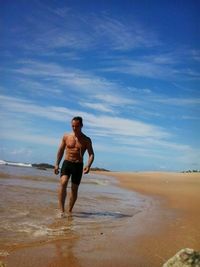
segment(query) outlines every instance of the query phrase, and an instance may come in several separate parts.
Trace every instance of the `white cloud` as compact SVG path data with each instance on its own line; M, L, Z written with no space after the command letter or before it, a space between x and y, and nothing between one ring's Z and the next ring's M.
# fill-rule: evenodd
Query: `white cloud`
M182 116L181 119L188 120L200 120L200 117L198 116L191 116L185 115L187 116ZM197 115L198 115L198 114L197 113Z
M69 101L80 104L80 108L86 106L92 110L104 112L111 112L116 115L123 114L125 105L127 110L131 111L132 110L136 111L136 116L139 114L146 117L165 116L165 112L159 112L164 110L164 105L180 107L189 105L198 107L200 100L199 98L170 97L166 95L160 95L155 93L149 88L140 89L135 87L124 87L117 83L98 76L92 73L70 68L66 68L61 65L53 63L39 62L31 60L17 62L19 64L13 69L11 73L15 73L19 77L15 78L20 82L26 93L37 96L45 96L49 91L48 98L56 97L57 98L65 99L67 104ZM165 63L173 62L169 55L159 56L153 60L156 62L162 62L158 64L165 65ZM148 67L153 76L158 77L160 72L152 69L150 64ZM80 95L82 99L87 99L87 101L80 101ZM54 117L58 115L52 113L50 116ZM182 118L185 114L182 114L178 117ZM142 67L140 72L144 72ZM40 112L44 114L45 110ZM126 94L122 93L126 90ZM32 114L34 108L32 106ZM66 114L63 114L63 119ZM147 75L148 71L145 71Z
M30 149L25 148L21 148L19 149L14 149L9 151L10 154L17 157L18 156L23 155L27 155L28 157L32 155L32 150Z
M93 116L95 117L90 117L91 121L89 120L88 119L88 124L92 127L97 128L100 133L103 132L110 133L110 136L114 137L115 135L124 136L133 136L131 137L138 136L147 137L149 136L157 138L165 138L170 136L170 134L163 129L154 125L149 124L141 122L142 121L133 120L120 117L102 116Z
M133 105L137 103L137 100L136 100L132 98L128 98L124 97L121 95L114 94L114 92L110 91L112 92L108 91L110 92L100 93L102 94L98 93L95 96L96 99L99 100L103 101L103 103L106 103L112 105L110 106L127 105Z
M67 7L61 7L63 8L59 8L51 9L51 12L54 13L59 16L64 18L65 16L70 15L71 8ZM45 7L46 9L46 6Z
M137 56L131 59L126 57L122 58L121 57L117 58L117 57L109 62L106 67L103 68L102 71L121 73L137 76L150 78L157 79L171 80L172 81L194 79L199 79L199 71L193 67L184 67L188 65L187 63L188 57L185 60L186 52L184 52L181 54L175 52L171 53L163 54L160 51L160 55L154 51L149 57L144 55L139 58Z
M183 106L193 106L197 105L197 107L200 103L200 98L185 98L181 97L177 98L170 97L166 97L162 96L164 97L158 97L153 100L156 102L157 102L170 105Z
M121 137L118 140L120 143L136 147L145 147L146 149L150 149L154 148L158 149L167 149L167 151L171 150L176 151L183 152L187 152L192 149L191 148L189 145L181 144L176 143L171 141L167 141L163 139L157 139L150 137L146 137L142 138L140 137L132 139L129 139Z
M23 100L18 98L10 97L1 95L0 97L2 104L3 109L4 107L4 112L22 113L27 116L31 115L32 116L42 117L49 120L62 121L66 121L67 118L69 118L69 122L74 115L75 114L79 114L85 118L86 118L88 126L101 132L103 131L112 133L113 135L136 136L154 136L158 138L161 138L169 136L169 134L159 127L149 124L134 120L129 119L125 119L121 117L107 116L96 116L89 113L79 111L63 107L49 106L40 106L35 104L30 101Z
M92 103L80 102L80 104L84 107L85 107L95 110L103 112L109 112L114 113L114 112L111 108L106 105L102 103Z
M60 65L53 63L35 62L37 61L28 60L30 61L24 61L18 62L18 66L13 69L12 72L23 75L23 78L18 78L19 81L21 79L23 87L27 82L27 90L39 89L39 92L35 91L36 94L42 94L42 90L44 94L48 91L53 93L54 89L57 96L60 96L62 92L64 94L71 92L74 96L74 91L81 95L83 98L87 98L91 102L102 102L98 104L102 105L107 101L107 109L112 110L113 107L125 104L135 104L136 100L131 99L123 95L123 89L120 85L115 82L110 81L104 78L97 76L92 73L70 68L65 68ZM40 80L40 82L34 80ZM50 88L47 88L49 84Z
M48 80L38 81L37 79L33 79L28 77L16 77L16 85L17 83L23 92L24 89L24 92L28 92L33 95L42 96L45 94L52 94L55 96L56 95L60 96L62 92L62 90L58 88L55 84L49 83Z
M130 24L126 21L128 20L118 19L112 18L104 15L103 17L96 17L95 20L94 26L96 38L100 38L106 40L106 45L104 42L103 46L110 44L110 47L117 50L126 50L133 49L139 47L150 47L160 45L160 41L159 41L157 36L149 29L144 29L141 24L135 21Z
M21 113L25 116L31 115L34 116L43 117L47 119L59 121L65 121L67 117L71 119L71 117L73 113L74 112L67 108L62 108L51 106L40 106L36 104L29 100L1 95L0 94L0 98L2 105L1 105L4 110L4 114L7 110L8 114L11 112L14 114L17 113Z
M99 12L94 15L88 13L86 15L70 8L56 8L53 10L47 6L45 7L40 3L38 8L40 11L34 16L30 14L26 19L26 24L32 29L31 33L34 38L31 38L31 42L25 42L17 37L15 38L19 41L14 44L22 48L26 51L41 51L45 53L49 50L55 50L61 48L84 51L90 49L97 49L101 50L106 48L112 50L128 50L140 47L145 48L156 46L161 43L156 34L149 28L144 26L135 19L130 22L126 19L122 17L111 17L102 12ZM18 26L20 31L26 36L30 36L27 28L23 29Z

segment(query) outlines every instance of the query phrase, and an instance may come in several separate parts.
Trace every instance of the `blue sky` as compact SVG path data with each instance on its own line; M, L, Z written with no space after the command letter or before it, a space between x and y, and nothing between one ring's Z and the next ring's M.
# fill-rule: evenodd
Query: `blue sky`
M199 138L200 126L200 93L199 89L200 81L199 71L200 61L199 14L200 2L195 0L163 1L132 0L82 1L55 1L51 0L13 1L1 1L1 31L0 54L1 58L0 101L1 117L0 150L0 159L32 163L45 162L54 164L58 146L64 133L71 131L70 121L73 116L82 116L84 121L83 132L92 138L96 157L93 165L113 170L134 171L145 171L149 170L166 171L194 169L200 169L200 142Z

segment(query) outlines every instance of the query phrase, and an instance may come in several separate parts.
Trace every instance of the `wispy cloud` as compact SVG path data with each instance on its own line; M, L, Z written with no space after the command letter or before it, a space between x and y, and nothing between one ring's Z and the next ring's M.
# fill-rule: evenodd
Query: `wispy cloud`
M127 105L135 105L137 102L138 101L133 98L127 98L125 97L121 94L116 95L116 91L113 90L113 91L114 92L110 91L104 93L100 93L98 92L95 96L96 99L99 100L103 101L103 103L106 103L112 105L110 106ZM116 87L117 89L117 86Z
M13 69L9 69L8 72L16 76L16 80L19 84L19 88L28 94L36 96L46 96L48 94L47 98L56 97L68 100L70 95L70 101L75 101L81 107L86 107L91 110L95 110L101 112L108 112L119 114L124 112L123 108L125 104L127 109L133 110L149 117L161 116L155 107L161 105L161 110L164 110L164 106L173 107L182 107L190 106L197 109L200 102L198 97L193 98L181 96L182 97L172 97L165 94L157 94L150 89L146 88L143 89L134 87L124 87L114 81L109 80L103 77L95 75L91 72L83 71L79 69L70 68L54 63L48 63L40 61L27 60L29 61L19 61L17 65ZM173 65L175 60L167 57L168 56L162 57L161 56L154 59L155 62L162 62L163 66L166 62ZM79 98L80 94L82 99L87 99L87 101L80 101ZM180 117L181 118L188 115L183 112ZM165 112L162 112L162 117L165 116ZM126 97L123 93L124 89L126 92ZM155 76L160 74L155 71ZM149 69L153 71L149 64Z
M2 104L1 106L4 111L4 114L7 110L8 114L12 112L15 114L21 113L23 114L41 117L52 120L59 121L66 121L66 118L70 118L74 115L73 111L67 108L63 108L51 106L44 106L46 105L41 106L33 103L32 101L24 99L11 97L2 95L0 95L0 99Z
M33 156L33 150L31 148L23 147L17 148L13 148L13 147L8 150L8 149L9 148L1 146L3 147L0 147L0 155L1 159L7 159L5 158L4 157L5 154L7 158L7 155L9 155L14 159L12 160L17 161L18 158L22 156L23 157L25 156L27 161L29 161L29 158Z
M22 148L18 149L14 149L10 151L10 154L15 156L24 155L26 154L28 157L32 154L32 150L30 149L25 148Z
M183 62L182 58L185 58L186 52L181 55L178 53L173 53L161 54L159 55L153 51L151 56L143 56L139 58L138 57L131 59L126 58L120 59L122 58L116 58L108 64L109 66L102 68L102 71L121 73L137 76L145 77L155 79L161 79L174 81L181 80L194 79L198 80L200 75L199 71L192 66L188 68L184 67L185 62Z
M27 90L32 89L39 89L39 91L35 90L35 94L42 94L42 90L45 95L47 91L53 92L58 95L65 94L67 90L67 92L76 92L91 101L97 101L102 107L105 102L107 103L107 109L112 110L113 106L118 106L124 104L135 104L136 101L127 97L122 94L122 87L115 82L96 75L91 72L82 71L77 69L70 68L64 67L58 64L33 61L29 60L30 61L23 61L19 62L17 66L9 71L10 72L17 75L17 80L21 79L23 87L27 82ZM18 78L20 74L23 78ZM91 109L93 107L90 105Z
M153 136L159 138L164 138L169 136L169 133L163 129L154 125L144 123L140 121L128 119L120 117L110 116L101 116L103 115L96 116L92 114L62 107L50 106L40 106L31 102L31 101L22 100L18 98L9 97L0 95L0 98L2 102L2 107L4 111L16 113L21 113L26 114L32 116L42 117L51 120L60 121L64 121L68 118L70 122L73 115L78 113L83 116L86 120L87 124L91 129L95 129L100 132L108 133L112 132L113 135L134 136Z
M57 146L59 143L58 136L52 130L46 135L45 129L39 127L40 131L37 131L33 125L26 124L27 122L39 117L43 118L43 122L47 122L58 121L66 123L66 121L70 121L74 113L83 116L87 129L93 137L95 149L100 152L104 150L104 152L111 149L112 153L119 152L119 145L122 154L127 155L136 155L141 157L158 159L162 160L166 157L170 157L170 153L176 153L176 155L182 159L182 155L187 153L192 154L197 154L198 151L195 152L189 145L181 144L170 140L172 136L167 130L152 124L150 124L139 121L113 116L95 116L92 114L62 107L50 106L41 106L28 100L5 96L1 95L0 99L3 104L4 113L1 115L6 119L3 124L3 130L0 135L2 140L7 139L51 146ZM22 126L25 120L26 127ZM22 120L21 113L23 117Z
M101 103L92 103L84 102L80 102L80 105L84 106L82 107L87 107L91 109L103 112L109 112L114 113L114 109L113 111L109 106L108 108L108 105Z
M119 142L122 144L124 144L136 147L144 147L149 150L156 149L165 149L175 151L184 152L192 150L190 149L192 148L188 145L175 143L171 141L167 141L163 139L157 139L149 137L145 137L143 138L139 137L136 139L128 139L121 137L123 138L119 138Z
M158 38L155 33L153 33L150 29L146 29L140 24L135 20L130 25L127 20L112 18L105 15L104 16L95 18L94 23L95 34L97 38L100 38L106 41L105 45L108 45L115 50L127 50L134 49L140 47L150 47L160 45Z
M170 105L181 106L196 106L200 105L200 98L184 98L180 97L175 98L171 97L158 97L153 99L155 100L153 101L157 102Z
M21 77L18 75L17 74L16 80L16 84L24 93L28 93L33 95L36 96L42 96L47 94L51 94L55 96L59 96L62 94L62 90L56 85L58 84L53 83L47 79L39 79L32 77Z
M152 104L153 102L154 104L158 103L170 106L175 106L180 107L178 106L188 107L186 106L195 107L199 108L198 107L200 103L200 99L198 96L194 97L191 97L186 91L186 94L177 94L178 96L174 97L164 92L160 93L158 93L154 92L149 89L131 88L129 88L130 91L135 97L138 101L135 102L141 104L142 99L145 99L146 103L149 102ZM176 86L175 85L174 90L176 90Z
M137 48L146 48L160 45L161 42L155 32L135 19L130 22L122 17L110 16L106 15L105 12L98 12L98 14L89 13L85 14L73 9L68 8L57 8L53 9L49 7L42 5L42 3L37 3L39 11L34 14L30 13L27 17L24 13L23 18L28 26L24 28L23 27L15 26L15 45L18 49L22 48L26 51L41 51L44 53L52 50L56 50L64 48L70 49L74 51L77 50L85 51L89 49L105 49L125 51ZM23 42L23 36L26 37L26 42ZM29 30L31 27L31 34Z

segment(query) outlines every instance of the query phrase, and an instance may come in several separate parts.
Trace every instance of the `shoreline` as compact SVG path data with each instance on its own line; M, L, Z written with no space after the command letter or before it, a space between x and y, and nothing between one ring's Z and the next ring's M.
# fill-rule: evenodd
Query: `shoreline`
M52 242L31 245L26 247L10 250L10 256L0 258L5 263L7 267L14 267L18 262L18 266L27 267L31 267L35 266L42 267L65 267L66 265L70 267L83 267L95 265L97 267L105 266L109 267L113 266L118 267L141 267L150 266L159 267L178 251L183 248L187 247L200 250L200 210L199 206L200 200L200 174L182 173L132 173L102 172L96 171L90 173L113 177L118 181L116 186L137 192L145 197L149 197L150 203L148 208L132 217L124 226L116 230L110 229L105 230L103 225L94 232L85 237L78 235L67 243L65 239Z

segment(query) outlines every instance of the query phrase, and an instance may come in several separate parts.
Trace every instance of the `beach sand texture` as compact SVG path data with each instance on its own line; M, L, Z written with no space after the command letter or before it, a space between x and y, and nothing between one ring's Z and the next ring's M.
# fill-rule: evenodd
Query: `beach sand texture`
M169 213L167 219L163 217L156 223L158 226L162 224L161 231L151 233L151 224L149 224L149 234L142 235L137 238L135 245L135 254L142 256L148 260L136 266L162 266L163 262L165 261L181 249L188 247L200 251L200 173L167 173L153 172L151 173L112 173L109 175L114 175L120 182L121 186L125 187L125 188L134 190L143 194L153 196L160 199L162 213Z
M200 173L138 173L96 172L84 177L80 187L79 198L74 209L74 214L63 219L57 217L57 192L58 178L47 172L39 172L27 170L22 172L12 168L0 171L1 193L1 227L0 232L1 236L0 261L10 267L18 266L23 267L48 267L52 266L61 267L109 266L124 267L156 267L160 266L178 251L183 248L188 247L200 251Z

